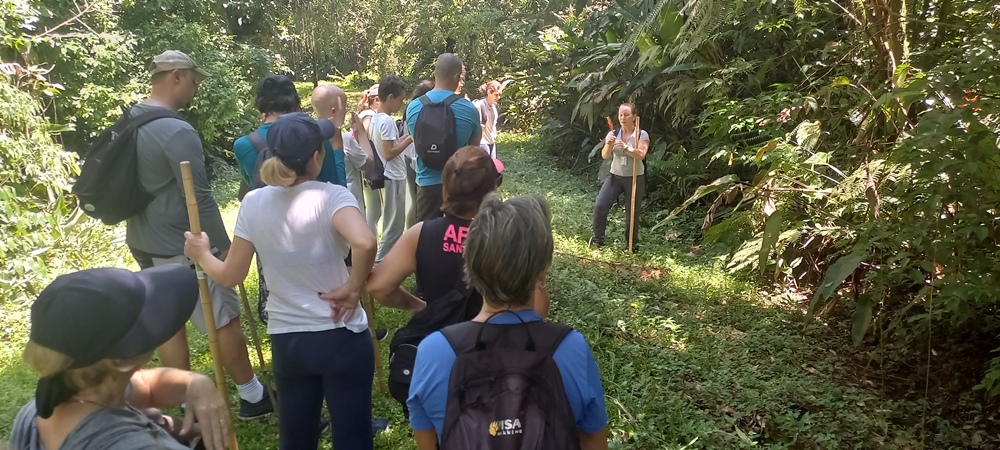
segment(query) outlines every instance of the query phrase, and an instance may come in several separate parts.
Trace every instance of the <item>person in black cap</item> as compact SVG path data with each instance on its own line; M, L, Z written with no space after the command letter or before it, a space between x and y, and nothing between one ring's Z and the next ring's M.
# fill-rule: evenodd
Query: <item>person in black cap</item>
M206 448L223 449L230 424L225 404L208 377L180 370L164 368L137 371L151 360L154 351L184 326L198 299L198 286L194 272L182 265L170 264L134 273L124 269L105 268L91 269L60 276L44 289L31 307L31 328L23 356L26 362L41 375L34 399L21 409L13 427L11 446L16 450L70 449L83 450L182 449L186 448L136 408L188 406L182 434L189 435L196 417Z
M319 438L315 427L325 397L330 415L334 449L372 450L371 411L374 353L365 312L359 309L361 292L373 266L377 242L362 216L354 196L342 186L315 181L326 157L323 142L338 132L331 120L315 120L302 112L280 115L267 131L268 149L259 172L267 186L249 192L240 206L230 253L225 262L213 257L208 236L186 233L185 254L201 265L208 276L224 286L234 286L246 278L254 252L261 259L271 292L267 307L280 414L279 448L316 450ZM344 259L350 246L353 269L348 273Z

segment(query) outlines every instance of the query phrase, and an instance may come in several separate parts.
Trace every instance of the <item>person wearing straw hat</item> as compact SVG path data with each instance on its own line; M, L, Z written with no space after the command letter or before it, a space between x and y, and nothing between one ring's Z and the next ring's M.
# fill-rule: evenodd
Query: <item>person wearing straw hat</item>
M80 450L186 449L138 408L176 407L186 402L186 417L179 435L186 436L199 427L205 448L222 450L230 425L225 404L211 380L202 375L170 368L138 370L150 361L154 351L182 328L198 300L198 286L194 272L182 265L170 264L135 272L114 268L89 269L60 276L46 287L31 306L30 333L23 354L24 361L41 375L34 398L20 410L12 428L11 449L18 450L71 449Z
M622 128L608 132L602 152L603 159L612 158L610 175L606 178L596 200L593 217L593 237L589 240L590 245L600 247L604 245L608 214L617 199L624 193L627 205L631 205L634 198L634 213L632 206L626 206L626 221L625 242L629 241L629 232L634 233L632 251L638 252L639 232L638 218L645 192L645 164L642 163L648 150L649 136L645 130L640 130L637 141L635 135L636 123L635 104L625 103L619 107L618 116ZM633 185L636 189L633 197Z
M246 278L254 253L259 255L270 286L268 333L272 342L273 373L277 382L280 417L279 449L317 449L319 437L315 427L325 397L331 420L334 449L373 449L371 410L375 357L366 314L358 309L361 294L374 262L377 243L360 213L353 195L345 187L316 181L326 155L322 142L338 134L340 124L326 119L315 120L302 112L279 116L268 131L268 147L260 173L267 186L248 193L239 209L233 246L225 262L212 256L209 235L186 233L185 253L200 265L208 276L225 286L234 286ZM344 259L350 246L353 269L348 272Z
M191 125L180 119L167 118L147 123L137 131L138 178L144 189L155 197L145 210L128 220L126 242L139 267L144 269L168 263L192 264L183 254L184 246L183 233L190 228L179 162L190 161L199 213L204 229L213 239L217 257L224 258L230 246L230 241L207 176L204 153L199 135ZM234 289L220 286L209 279L215 323L218 334L222 365L237 386L241 400L238 417L245 420L260 418L273 412L273 406L250 364L246 341L240 322L240 301ZM184 109L192 103L200 84L209 76L191 57L179 51L169 50L155 57L150 66L152 88L150 97L130 109L133 115L159 108ZM164 366L190 370L190 354L185 329L180 329L175 336L157 350ZM203 309L197 305L192 307L189 319L202 334L207 333Z

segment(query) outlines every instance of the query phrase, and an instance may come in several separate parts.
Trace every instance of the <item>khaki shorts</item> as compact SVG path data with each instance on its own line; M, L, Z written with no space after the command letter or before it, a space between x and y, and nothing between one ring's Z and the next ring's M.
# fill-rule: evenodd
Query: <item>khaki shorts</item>
M224 326L240 316L240 301L236 292L233 288L228 288L217 284L209 278L208 283L212 301L216 329ZM147 254L138 250L132 249L133 254L139 266L143 269L167 264L181 264L193 267L193 263L190 259L183 255L168 257ZM207 333L203 309L200 300L196 305L190 317L191 322L202 335Z

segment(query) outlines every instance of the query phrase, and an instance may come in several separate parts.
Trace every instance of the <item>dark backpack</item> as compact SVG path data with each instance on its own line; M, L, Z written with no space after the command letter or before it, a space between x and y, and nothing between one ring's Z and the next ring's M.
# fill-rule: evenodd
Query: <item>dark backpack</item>
M475 291L466 285L460 276L456 287L443 297L430 301L424 309L415 314L407 324L395 332L389 347L390 354L388 387L391 396L405 406L408 397L418 345L428 335L443 328L468 320L466 305Z
M385 181L389 179L384 175L384 162L383 162L378 149L370 137L366 136L373 153L373 158L372 165L363 174L364 183L372 190L376 190L384 188ZM359 138L355 135L355 139Z
M461 323L441 330L457 355L450 374L446 411L440 446L441 450L464 449L519 450L580 449L578 431L562 380L562 375L552 356L572 328L552 322L536 321L509 325L472 322Z
M176 112L167 108L156 108L132 117L130 108L122 107L123 113L115 123L99 135L87 152L78 178L72 190L79 200L81 208L87 215L99 219L106 224L113 225L128 219L142 212L156 197L143 188L139 179L138 168L137 140L139 128L153 121L164 118L180 118Z
M456 127L456 121L451 104L462 97L452 93L441 102L433 103L425 94L419 98L423 105L418 115L413 135L416 152L422 163L429 168L436 170L442 170L446 162L458 149Z

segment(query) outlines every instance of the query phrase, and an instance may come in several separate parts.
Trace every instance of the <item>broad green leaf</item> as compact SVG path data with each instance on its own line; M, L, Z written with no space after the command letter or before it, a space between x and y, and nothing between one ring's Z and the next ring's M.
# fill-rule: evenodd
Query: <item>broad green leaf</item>
M902 87L904 83L909 72L910 64L900 64L896 69L893 75L893 87L895 88Z
M652 228L654 230L663 225L672 218L681 212L690 205L699 199L709 194L727 189L733 184L739 182L739 176L731 174L722 177L709 184L698 187L694 194L690 197L681 205L676 208L665 218Z
M870 326L873 314L873 302L870 294L865 294L859 296L855 310L852 316L852 329L851 334L854 346L856 346L860 344Z
M766 219L762 241L762 244L759 255L759 268L763 274L767 266L768 259L771 250L777 242L780 234L783 214L781 210L777 210Z
M836 87L840 86L849 85L850 84L850 80L845 76L840 76L830 83L829 87Z
M816 164L820 164L824 165L828 164L830 156L827 152L818 152L809 157L804 163L805 164L815 165Z
M827 271L822 283L816 291L807 311L807 320L811 319L819 302L830 298L843 281L855 271L868 256L866 252L858 251L839 258Z
M768 152L774 150L781 141L778 137L770 141L759 149L757 150L755 161L757 166L761 166L763 156Z

